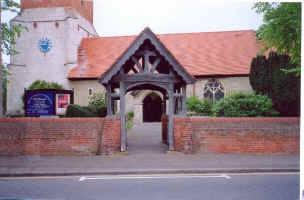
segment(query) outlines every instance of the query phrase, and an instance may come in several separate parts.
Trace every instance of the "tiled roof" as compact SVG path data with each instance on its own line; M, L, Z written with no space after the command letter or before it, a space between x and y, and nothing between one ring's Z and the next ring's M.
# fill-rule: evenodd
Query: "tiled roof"
M179 62L188 72L194 76L235 75L248 75L252 58L256 56L259 49L256 43L255 35L253 30L247 30L243 31L210 32L202 33L163 34L157 36L160 40L175 57ZM83 56L78 59L78 66L72 69L67 77L71 79L92 78L100 78L103 73L112 66L112 65L128 48L137 36L120 36L118 37L109 37L89 38L83 39L83 40L80 46Z

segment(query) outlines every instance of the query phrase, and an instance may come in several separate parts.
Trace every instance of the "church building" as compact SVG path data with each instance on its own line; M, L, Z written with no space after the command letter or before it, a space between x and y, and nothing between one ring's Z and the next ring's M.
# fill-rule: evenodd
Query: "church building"
M11 57L11 61L8 67L10 73L8 87L7 114L23 113L23 103L21 99L25 89L38 79L58 83L62 85L67 89L74 91L74 104L87 105L90 95L97 92L105 92L105 88L98 80L114 65L140 34L132 36L99 37L93 25L93 0L21 0L21 14L14 18L10 23L24 25L28 30L23 30L14 47L19 53ZM217 101L232 92L252 92L249 80L249 74L251 61L257 54L259 50L253 30L189 33L163 34L154 34L164 47L171 53L176 61L190 74L196 79L195 83L187 86L187 97L195 96L199 98L209 98L213 101ZM126 96L126 112L134 111L134 119L136 123L159 121L163 109L162 104L164 100L163 94L157 91L150 90L130 91ZM138 58L134 65L141 65L145 62L145 58ZM152 68L158 68L159 63L150 64ZM135 66L133 71L137 71Z

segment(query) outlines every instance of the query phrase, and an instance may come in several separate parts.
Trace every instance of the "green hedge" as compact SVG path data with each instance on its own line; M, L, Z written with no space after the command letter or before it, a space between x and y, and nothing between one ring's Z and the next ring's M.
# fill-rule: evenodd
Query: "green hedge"
M103 106L98 107L98 106L91 105L87 106L83 106L72 104L68 106L67 109L65 117L105 117L107 113L107 108Z
M276 116L280 113L274 110L273 105L271 99L266 96L262 95L253 94L247 93L236 93L234 94L228 95L228 96L219 101L214 105L212 110L214 115L216 116L235 117L243 117L272 116Z
M187 97L186 103L187 111L189 112L193 112L197 114L203 115L207 115L207 116L212 114L212 102L208 99L199 99L196 97L189 97L188 99Z

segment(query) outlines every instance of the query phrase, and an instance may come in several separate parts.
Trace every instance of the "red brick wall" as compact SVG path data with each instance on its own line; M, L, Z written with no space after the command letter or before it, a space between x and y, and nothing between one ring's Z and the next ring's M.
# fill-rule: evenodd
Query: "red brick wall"
M83 2L82 4L81 2L82 0L21 0L21 10L29 8L37 8L56 7L71 7L77 10L81 15L87 19L93 24L93 0L83 0Z
M192 153L193 153L193 131L190 118L183 117L181 118L174 118L174 147L176 151L182 152L187 154Z
M186 153L193 152L207 152L230 153L260 153L264 154L271 153L299 153L299 140L300 136L299 123L299 118L200 118L176 117L174 126L175 146L176 150ZM191 144L190 137L192 137L192 147Z
M106 135L109 133L113 135L120 135L120 124L119 119L111 119L111 120L100 118L64 118L60 119L50 118L0 118L0 155L93 155L101 153L104 154L114 153L118 148L114 148L120 145L120 140L115 137L109 139Z
M104 123L103 133L101 145L100 150L101 148L101 153L106 155L115 153L120 151L120 119L118 118L112 117L114 118L105 118Z

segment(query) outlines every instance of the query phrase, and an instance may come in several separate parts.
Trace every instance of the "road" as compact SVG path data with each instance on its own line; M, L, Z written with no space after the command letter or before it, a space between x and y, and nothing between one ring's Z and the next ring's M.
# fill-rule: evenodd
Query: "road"
M197 200L219 200L223 199L232 200L297 200L299 193L299 173L287 173L285 174L230 174L224 175L220 174L212 175L157 175L115 176L61 177L46 177L4 178L0 178L0 200L8 200L22 200L89 200L102 199L109 200L113 199L118 200L122 199L127 200L153 200L157 199L174 200Z

